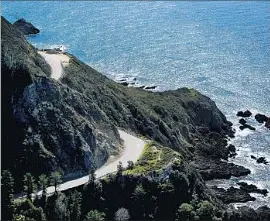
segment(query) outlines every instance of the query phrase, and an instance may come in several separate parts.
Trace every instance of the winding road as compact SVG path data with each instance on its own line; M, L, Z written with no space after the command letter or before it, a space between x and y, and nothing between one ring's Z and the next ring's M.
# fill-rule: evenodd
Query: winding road
M129 134L121 130L118 130L119 133L121 138L124 142L124 150L120 157L119 157L115 160L111 160L107 163L106 163L100 168L96 170L95 175L96 173L96 178L100 178L106 175L117 171L117 166L120 160L125 168L128 164L128 161L131 161L136 162L140 156L143 150L146 143L145 141L139 138ZM87 175L85 176L77 179L71 180L61 184L57 187L57 190L60 191L66 190L74 187L82 185L88 182L89 176ZM47 195L49 195L53 194L55 190L54 187L55 186L51 186L47 188ZM42 191L38 191L37 195L42 195Z
M117 171L117 166L120 160L125 168L128 164L128 161L132 161L135 163L139 158L143 150L146 143L145 141L135 136L129 134L122 130L118 130L120 137L124 142L124 146L123 153L119 156L115 156L115 159L111 158L100 168L96 170L95 175L96 173L96 178L100 178L106 175ZM52 74L51 77L57 80L60 79L63 73L62 62L64 61L67 66L68 62L67 58L63 59L63 56L67 56L63 54L48 54L44 52L39 52L51 66L52 70ZM88 182L89 177L87 174L86 176L65 182L59 185L57 189L59 191L66 190L78 186L82 185ZM47 195L51 195L55 191L54 186L47 187ZM15 198L23 198L27 195L20 194L16 194ZM38 196L42 195L42 190L36 193Z
M41 56L45 57L44 58L51 67L51 78L56 79L54 80L59 80L63 74L64 73L62 65L63 66L65 66L69 64L69 62L70 58L66 55L62 53L53 53L55 54L44 52L46 51L40 51L38 52Z

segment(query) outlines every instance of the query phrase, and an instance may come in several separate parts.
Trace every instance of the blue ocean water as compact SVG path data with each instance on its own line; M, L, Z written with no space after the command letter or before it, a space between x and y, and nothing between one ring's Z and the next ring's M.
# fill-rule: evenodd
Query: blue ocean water
M183 86L195 88L212 98L228 119L234 122L238 120L235 115L238 110L250 109L254 113L258 112L270 115L270 2L244 2L240 1L194 2L111 2L107 1L99 2L63 2L44 1L38 2L26 1L24 2L2 2L2 13L9 21L13 22L22 17L31 22L41 30L40 35L28 37L30 41L38 48L64 45L68 51L101 72L113 79L124 77L137 77L139 84L146 84L157 85L159 90L175 89ZM248 177L230 180L231 183L243 180L259 185L270 190L270 166L260 165L251 160L250 155L265 156L270 162L270 131L250 118L250 123L258 129L254 132L238 130L239 125L235 124L237 131L236 139L232 140L239 151L238 156L232 161L252 169L252 174ZM270 203L270 199L262 197L256 201L258 205Z

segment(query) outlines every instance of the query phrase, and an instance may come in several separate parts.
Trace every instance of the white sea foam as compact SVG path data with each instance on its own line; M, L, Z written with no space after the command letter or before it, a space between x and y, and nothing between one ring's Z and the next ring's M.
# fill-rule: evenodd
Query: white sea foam
M34 46L40 50L43 49L54 49L58 48L59 49L63 52L66 52L68 50L68 46L67 45L59 44L44 44L40 43L38 44L33 44Z

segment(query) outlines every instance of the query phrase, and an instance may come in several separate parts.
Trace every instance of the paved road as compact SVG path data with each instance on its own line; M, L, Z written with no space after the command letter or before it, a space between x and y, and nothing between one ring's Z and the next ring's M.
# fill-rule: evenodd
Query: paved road
M61 77L63 73L63 69L62 64L63 66L68 65L69 61L70 58L66 55L61 53L57 54L49 54L43 51L39 51L38 53L42 56L44 57L44 58L51 67L51 72L52 70L51 77L52 78L56 80L59 80Z
M123 152L121 156L115 157L115 160L112 158L100 168L95 172L97 179L107 174L117 171L117 166L120 160L125 168L128 161L136 162L140 156L143 150L145 145L145 141L139 138L129 134L121 130L118 130L121 138L124 142L124 148ZM57 80L62 76L63 70L62 65L67 65L69 61L69 57L63 54L48 54L45 52L40 51L39 53L41 54L52 68L52 73L51 77ZM83 177L65 182L58 186L57 190L61 191L69 189L74 187L79 186L88 182L89 177L88 175ZM51 186L47 188L47 194L49 195L54 192L54 188L55 187ZM17 194L14 198L21 198L26 196L22 194ZM43 191L39 191L36 195L41 195Z
M114 160L112 159L107 163L106 163L100 168L95 172L97 178L103 177L104 175L118 171L117 170L117 166L120 160L125 168L126 167L128 163L126 162L131 161L136 162L140 156L143 150L146 143L145 141L139 138L129 134L121 130L118 130L119 133L121 138L124 142L124 149L122 154ZM66 190L74 187L82 185L88 182L89 175L83 177L69 181L65 182L58 186L57 190L60 191ZM47 194L50 195L54 192L54 188L55 187L51 186L47 188ZM26 197L25 195L18 195L14 198L19 198ZM39 191L36 195L41 195L43 191Z

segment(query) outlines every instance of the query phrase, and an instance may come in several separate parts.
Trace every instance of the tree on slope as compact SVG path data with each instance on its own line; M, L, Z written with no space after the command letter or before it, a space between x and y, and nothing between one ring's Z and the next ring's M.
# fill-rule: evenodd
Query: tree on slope
M42 195L45 196L47 191L46 188L47 190L48 184L48 180L49 182L48 177L44 174L43 174L39 176L39 180L38 182L39 186L42 190Z
M89 221L87 220L96 221L101 221L105 220L105 213L101 212L100 212L97 210L90 210L85 217L84 221Z
M125 208L120 208L120 210L119 208L115 214L115 220L118 221L125 221L130 219L130 216L128 210Z
M35 184L35 180L31 173L26 173L24 176L24 190L27 194L27 198L31 201L32 201L32 193L34 193L36 191L37 187L36 182Z
M5 220L12 220L14 212L15 207L14 202L14 196L13 198L14 190L14 180L12 174L7 170L3 170L1 176L1 195L2 213L2 219Z
M56 171L57 172L52 172L50 177L51 179L51 186L52 184L55 188L55 192L57 192L57 188L58 186L62 181L62 177L60 173Z

